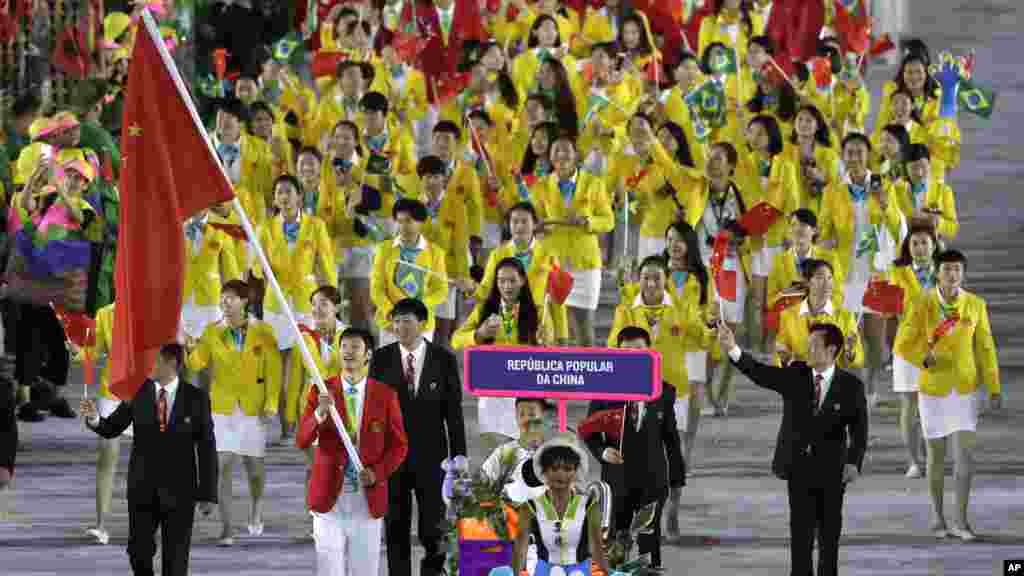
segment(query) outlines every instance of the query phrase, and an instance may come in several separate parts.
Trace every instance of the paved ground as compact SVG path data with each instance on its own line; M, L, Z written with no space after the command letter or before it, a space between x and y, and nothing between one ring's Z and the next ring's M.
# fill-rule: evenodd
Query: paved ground
M905 466L893 415L875 417L865 475L847 494L840 570L848 576L965 576L1002 574L1003 559L1024 557L1024 458L1017 441L1024 428L1024 401L1018 393L1024 373L1024 338L1017 327L1024 315L1019 265L1024 202L1014 186L1021 175L1024 157L1018 134L1024 133L1024 86L1017 78L1017 57L1024 48L1021 32L1024 10L1018 0L917 0L910 8L911 33L925 38L933 48L977 49L979 79L990 79L999 92L998 112L992 121L964 120L963 167L953 175L963 226L959 241L972 259L968 284L989 299L1001 353L1008 406L1003 413L984 417L979 430L978 467L971 510L975 529L982 536L977 543L936 542L927 534L928 505L924 480L904 480ZM787 510L783 483L768 473L779 417L776 398L741 382L737 411L725 420L706 420L702 425L695 467L683 494L683 539L665 550L671 574L788 574ZM20 454L16 488L0 499L0 574L123 574L129 571L124 549L128 532L123 476L129 447L123 446L111 523L112 543L105 547L89 544L82 531L93 522L95 439L76 421L51 420L22 428L28 451ZM194 575L268 575L309 574L313 569L312 543L303 538L309 521L302 515L302 459L294 449L274 448L268 455L266 534L260 538L239 537L233 550L218 549L211 544L220 527L216 521L200 521L194 539L192 567ZM234 517L245 518L248 510L242 477L236 477ZM475 434L475 409L467 405L467 427ZM876 89L892 70L873 73L872 84ZM570 418L578 418L581 406L572 406Z

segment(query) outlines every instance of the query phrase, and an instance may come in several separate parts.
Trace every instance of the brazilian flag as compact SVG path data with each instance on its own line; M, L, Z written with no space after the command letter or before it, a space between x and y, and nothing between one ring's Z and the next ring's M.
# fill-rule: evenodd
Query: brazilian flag
M283 64L294 66L298 66L302 65L305 59L305 52L303 39L298 32L291 32L273 44L273 59Z
M714 46L708 62L710 71L712 75L717 75L736 74L738 70L738 64L736 60L736 52L733 50L720 45Z
M974 114L985 119L989 119L992 114L996 98L996 92L988 87L976 85L972 80L961 80L959 88L958 97L961 110Z
M725 125L726 117L725 111L726 107L726 97L723 84L713 80L708 80L685 96L684 101L708 129L721 127Z

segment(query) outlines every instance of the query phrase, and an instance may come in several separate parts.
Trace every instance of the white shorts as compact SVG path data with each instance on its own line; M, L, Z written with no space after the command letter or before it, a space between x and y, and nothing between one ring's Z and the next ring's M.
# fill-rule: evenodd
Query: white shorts
M599 304L602 279L602 269L578 270L566 267L573 278L573 287L565 303L567 307L589 310L596 310Z
M455 286L450 284L448 288L448 295L445 301L435 306L434 313L437 319L454 320L456 317L456 296L457 290Z
M945 397L932 396L922 393L918 394L919 411L923 435L926 439L939 439L959 431L976 431L979 406L979 396L978 392L963 395L952 389L950 394Z
M179 340L184 341L183 334L196 339L200 338L207 325L214 323L220 320L222 316L222 312L219 306L198 306L194 304L194 299L189 299L191 300L183 305L181 313L181 319L179 329Z
M690 393L676 399L673 406L677 429L684 432L688 430L689 420L688 422L689 411Z
M919 383L920 369L903 359L897 355L893 355L893 391L900 393L919 392Z
M515 397L478 397L478 412L479 432L501 434L513 439L519 439L519 433L515 402Z
M120 400L98 397L97 400L97 410L100 417L105 418L109 417L121 403ZM122 434L122 436L129 437L133 437L133 426L129 425L127 429Z
M383 347L398 342L398 336L391 332L386 330L381 330L379 337L378 348ZM423 338L432 342L433 340L434 331L422 333Z
M752 276L763 277L768 277L773 266L775 256L781 252L781 246L769 246L765 245L756 254L752 254L751 261L751 272Z
M496 249L501 243L502 229L502 225L493 223L485 222L484 224L483 237L483 247L486 249Z
M638 243L638 261L641 262L647 257L653 255L662 255L666 248L666 241L664 237L652 237L640 235Z
M381 534L383 527L383 518L374 519L369 516L368 505L364 492L348 492L342 491L333 509L325 514L310 512L314 519L313 530L317 560L316 575L321 576L348 576L352 574L377 574L381 555Z
M338 277L348 279L368 279L371 273L375 251L374 246L357 246L344 249L343 254L343 260L338 266Z
M685 353L685 360L688 378L689 382L698 382L703 383L707 381L707 365L708 351L691 351Z
M264 309L263 320L272 327L278 344L279 350L289 350L294 346L298 338L297 332L291 327L287 317L284 313L271 312ZM311 325L312 321L312 316L307 313L302 313L294 312L297 323L302 324Z
M215 413L212 415L217 453L230 453L245 456L260 458L264 457L266 444L267 431L259 416L250 416L243 413L240 406L236 406L234 413L230 415L224 415Z

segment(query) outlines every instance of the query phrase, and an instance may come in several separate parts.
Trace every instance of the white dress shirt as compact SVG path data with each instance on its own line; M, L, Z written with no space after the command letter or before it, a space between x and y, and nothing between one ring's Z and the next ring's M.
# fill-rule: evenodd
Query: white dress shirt
M178 378L175 378L169 383L162 388L166 388L167 413L168 425L171 419L174 403L179 382ZM99 425L100 419L98 415L88 419L87 424L91 427L95 427ZM161 386L158 382L154 382L154 386L155 404L159 402L159 394ZM159 413L157 416L159 420Z
M425 359L426 341L421 337L415 349L411 350L407 349L399 343L401 355L401 371L404 376L407 364L407 358L410 353L414 355L414 362L415 370L413 388L413 395L418 394Z
M821 373L816 370L812 370L812 382L820 373L823 377L821 394L818 400L818 408L820 408L830 388L835 372L835 366L833 365ZM738 362L742 355L742 349L738 346L734 346L729 350L728 355L733 362Z

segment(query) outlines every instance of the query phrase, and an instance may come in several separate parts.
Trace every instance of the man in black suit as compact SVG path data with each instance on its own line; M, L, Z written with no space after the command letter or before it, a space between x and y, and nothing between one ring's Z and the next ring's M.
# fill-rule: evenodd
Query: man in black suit
M685 483L685 467L674 412L675 388L666 382L658 399L646 402L591 401L588 414L607 410L626 410L621 443L602 434L594 434L585 439L588 449L601 464L603 480L612 487L615 531L628 530L634 513L652 502L658 502L652 533L639 535L637 543L639 554L651 554L651 567L660 567L661 521L662 511L671 486L672 502L677 504L681 488ZM636 326L627 326L618 333L617 342L619 348L645 349L651 346L650 334L644 329Z
M419 572L424 576L435 576L441 573L445 559L445 547L440 527L444 508L441 492L443 478L442 463L446 458L467 454L462 408L462 390L456 358L451 352L422 338L423 326L428 317L428 309L420 300L404 299L394 305L391 317L398 342L377 349L371 361L368 377L396 388L409 444L408 454L405 461L389 481L389 504L386 525L388 571L391 576L409 576L411 552L410 535L412 496L415 492L418 509L418 537L427 552Z
M205 391L180 381L178 377L184 361L184 350L180 344L166 344L160 350L150 379L143 384L131 401L124 402L107 418L99 418L94 401L82 399L80 409L88 427L104 438L116 438L130 425L134 425L134 437L130 461L127 496L129 505L130 535L128 552L135 576L153 575L154 533L159 526L162 536L162 575L167 576L186 576L195 508L198 501L202 515L209 515L217 501L218 469L209 396Z
M761 364L740 350L731 331L720 322L719 339L722 350L727 352L734 365L757 385L778 392L784 399L784 410L772 466L774 474L787 481L790 512L791 549L791 576L809 576L813 574L812 550L817 536L819 555L817 576L830 576L838 574L838 548L842 525L842 507L846 486L858 478L866 449L868 433L868 418L864 385L857 377L836 367L836 360L845 344L842 332L833 324L821 323L810 327L808 363L796 362L782 368Z

